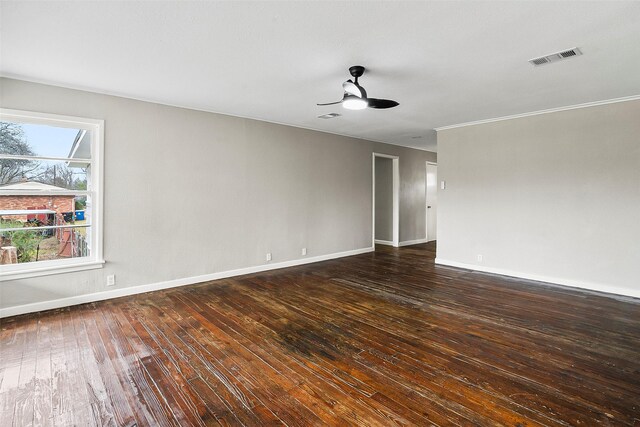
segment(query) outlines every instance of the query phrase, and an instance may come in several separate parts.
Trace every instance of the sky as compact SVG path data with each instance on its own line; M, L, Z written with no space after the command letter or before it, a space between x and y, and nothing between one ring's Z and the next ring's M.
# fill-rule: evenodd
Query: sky
M76 136L79 130L77 129L62 128L43 125L25 124L21 124L25 134L27 141L37 156L60 157L67 157Z
M52 126L20 123L20 126L23 130L27 142L35 154L35 155L45 157L60 157L67 158L77 134L80 130ZM47 161L43 160L36 163L42 168L29 173L28 178L38 180L35 176L43 170L48 167L59 165L63 166L67 163L64 161ZM86 173L83 169L77 168L70 169L75 179L86 180Z

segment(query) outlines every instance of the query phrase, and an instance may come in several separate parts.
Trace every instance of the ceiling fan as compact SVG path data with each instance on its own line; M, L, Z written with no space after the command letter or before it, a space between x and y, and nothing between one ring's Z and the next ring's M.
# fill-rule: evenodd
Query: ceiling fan
M387 99L369 98L367 97L367 93L363 87L359 85L358 78L362 76L365 70L364 66L353 66L348 69L355 81L350 79L343 83L344 94L342 100L336 102L317 104L318 106L322 106L340 104L346 109L359 110L367 108L382 109L392 108L399 105L399 103L395 101Z

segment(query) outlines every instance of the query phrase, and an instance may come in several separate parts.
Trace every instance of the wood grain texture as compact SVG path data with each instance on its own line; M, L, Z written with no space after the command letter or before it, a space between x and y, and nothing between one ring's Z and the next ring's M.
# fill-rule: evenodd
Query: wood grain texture
M379 247L374 253L0 320L0 426L230 426L389 425L640 426L640 301L627 298L612 298L588 292L434 265L435 247L432 243L401 248Z

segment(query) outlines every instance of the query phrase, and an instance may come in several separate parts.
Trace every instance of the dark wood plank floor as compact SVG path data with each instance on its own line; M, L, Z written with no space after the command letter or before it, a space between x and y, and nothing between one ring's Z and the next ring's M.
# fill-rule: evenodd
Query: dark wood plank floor
M640 303L435 265L433 244L396 249L380 248L376 253L364 255L2 320L0 343L0 426L55 425L167 426L238 425L505 425L509 426L568 425L587 426L640 425Z

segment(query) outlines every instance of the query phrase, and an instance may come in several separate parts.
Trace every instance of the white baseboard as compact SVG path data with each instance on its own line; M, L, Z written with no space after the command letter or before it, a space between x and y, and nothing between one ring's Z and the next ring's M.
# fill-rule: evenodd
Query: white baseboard
M391 241L375 239L375 241L374 239L375 244L379 244L384 245L393 246L393 242Z
M442 265L495 274L536 281L586 290L595 291L604 293L636 298L640 298L640 290L625 288L603 284L572 280L562 279L548 276L519 272L506 269L488 267L436 258L434 263Z
M367 253L375 251L373 247L365 248L293 260L238 269L172 280L149 284L129 287L107 291L75 296L5 308L0 309L0 318L82 304L159 290L194 284L214 280L254 273L312 263Z
M428 241L425 237L424 239L420 239L405 241L399 243L399 246L406 246L425 243Z
M413 245L417 244L426 243L428 239L417 239L415 240L411 240L407 241L399 242L398 247ZM381 240L376 239L374 244L379 244L384 245L393 246L393 241Z

